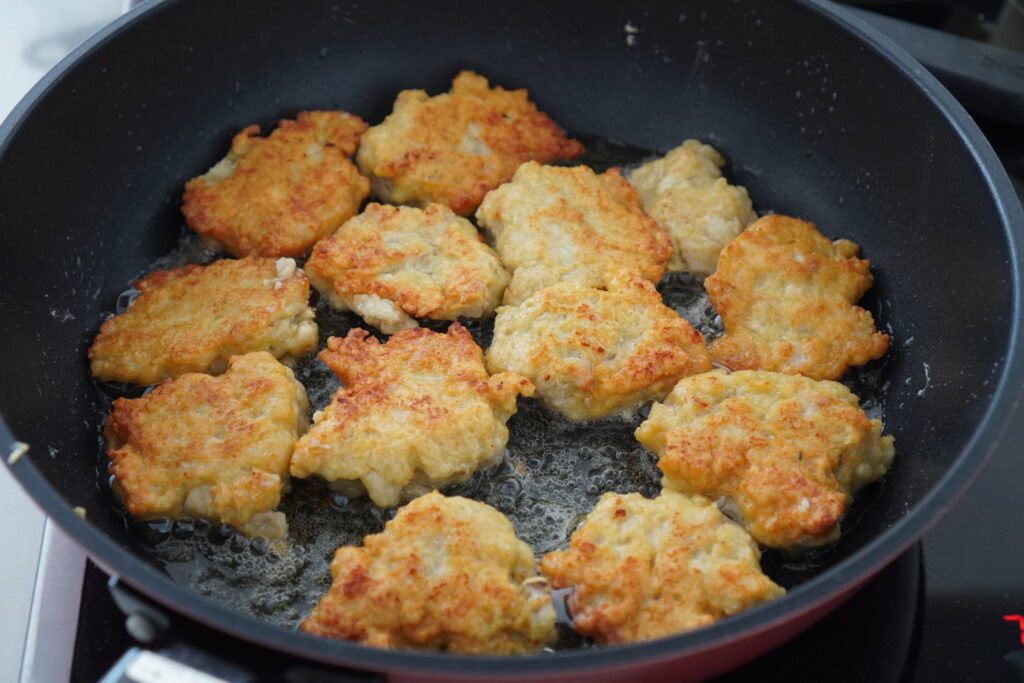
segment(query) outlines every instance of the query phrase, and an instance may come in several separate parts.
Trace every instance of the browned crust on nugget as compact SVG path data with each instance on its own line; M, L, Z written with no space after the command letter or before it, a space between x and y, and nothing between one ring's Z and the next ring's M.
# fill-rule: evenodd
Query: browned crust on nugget
M451 320L460 317L481 317L492 314L510 277L495 252L483 243L475 227L466 219L458 216L445 206L433 203L425 209L389 206L370 203L362 213L346 222L335 234L319 241L304 268L314 284L336 308L353 310L386 333L391 334L415 324L409 316ZM394 304L398 310L393 310L386 302ZM382 306L381 315L373 315Z
M663 486L677 491L732 499L745 526L761 544L776 547L812 546L835 541L839 535L839 522L857 489L885 474L894 456L893 437L881 436L882 422L867 418L858 405L857 397L839 383L764 371L741 371L729 374L720 370L681 380L663 404L654 404L647 420L635 431L636 438L659 456L658 466L664 474Z
M363 137L357 157L361 171L372 178L375 196L388 202L425 206L431 202L443 203L460 215L470 215L488 191L509 180L520 164L529 160L544 162L575 159L583 153L583 147L578 141L566 138L556 124L529 101L527 89L505 90L498 86L490 88L487 79L470 71L462 71L456 76L448 93L430 97L423 90L405 90L398 95L392 113L380 125L370 128Z
M732 370L757 369L804 375L816 379L839 379L848 367L864 364L883 355L888 348L889 336L877 331L871 314L854 304L872 284L868 261L856 258L859 247L848 239L830 241L806 221L772 214L754 222L722 250L716 272L705 281L706 290L725 326L725 335L712 343L711 351L716 360Z
M662 399L682 377L711 370L711 360L701 334L673 310L665 306L653 284L636 274L625 270L612 278L605 291L574 282L563 282L541 290L519 305L499 308L492 341L485 355L489 370L515 372L533 381L538 396L548 405L572 420L597 419L614 413L629 414L645 401Z
M602 644L618 644L658 638L699 628L779 596L786 592L761 572L757 545L741 527L726 518L707 498L665 491L653 501L638 494L605 493L570 540L569 550L545 554L540 566L555 588L574 588L567 603L576 630Z
M363 547L339 547L330 566L334 584L301 626L306 633L355 641L378 648L432 650L471 654L516 654L537 651L554 636L554 612L547 583L536 574L532 549L516 537L511 524L501 513L482 503L432 492L401 508L382 533L366 536Z
M366 123L355 115L333 111L305 111L299 113L296 120L282 120L269 137L262 138L256 125L248 126L234 137L229 154L208 172L185 183L182 211L189 226L198 233L213 239L234 256L283 256L298 257L306 254L315 242L333 231L346 220L357 213L362 202L369 195L370 181L362 176L349 158L355 151Z
M533 386L527 379L507 372L489 377L483 365L482 352L464 327L454 322L445 335L422 328L406 329L394 335L384 345L361 329L351 330L345 338L330 338L320 357L345 383L322 413L314 416L315 425L297 444L290 471L294 477L318 476L332 483L360 484L376 504L390 507L432 488L467 479L475 470L498 463L508 439L507 419L516 412L516 396L532 394ZM360 488L342 488L357 494Z
M117 399L105 426L112 472L129 514L141 518L198 516L233 525L248 533L267 532L253 520L273 509L280 501L282 486L288 481L288 464L295 442L307 424L308 405L304 389L295 379L292 371L263 351L230 358L230 368L220 377L192 373L166 382L139 399ZM282 520L277 525L278 535L283 535Z
M221 260L207 266L191 265L171 270L154 272L133 284L140 293L125 312L105 321L88 353L93 376L100 380L150 384L189 372L220 372L231 356L261 350L268 351L278 358L301 355L314 350L319 339L313 309L308 306L309 281L290 259L247 258L236 260Z

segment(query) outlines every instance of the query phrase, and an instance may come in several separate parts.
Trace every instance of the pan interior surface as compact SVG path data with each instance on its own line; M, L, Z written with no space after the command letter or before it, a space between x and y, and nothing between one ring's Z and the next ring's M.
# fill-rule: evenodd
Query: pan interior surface
M227 526L196 520L125 521L143 552L178 583L238 611L287 628L296 628L330 586L329 566L336 547L362 544L365 535L380 533L398 509L379 509L367 497L348 498L316 479L294 480L279 509L286 513L290 530L287 544L272 544L261 538L248 539ZM649 412L646 406L629 416L574 423L541 405L537 399L519 398L517 414L508 422L510 437L502 463L482 470L465 482L441 489L447 495L464 495L494 507L510 519L518 537L529 544L538 556L567 547L570 536L605 492L638 493L653 498L661 491L661 477L656 457L632 436ZM722 335L722 324L704 290L702 279L683 272L664 276L659 286L664 303L692 322L708 343ZM799 554L764 548L760 564L775 582L790 590L816 575L840 557L845 544L835 543ZM885 379L886 358L849 370L843 379L870 418L882 418L882 406L892 384ZM631 168L657 154L584 135L576 135L589 149L578 161L600 173L612 166ZM324 410L341 383L315 355L307 355L295 365L296 376L305 386L313 411ZM321 349L330 337L343 337L352 329L367 326L355 313L335 311L323 296L314 294ZM197 236L186 233L180 246L146 270L176 268L189 263L208 264L222 255L203 248ZM851 529L885 490L878 483L861 491L841 525ZM106 403L101 414L111 413L113 398L140 396L142 388L116 384L96 384ZM494 319L461 320L482 349L488 349L493 333ZM593 645L562 621L555 650ZM123 312L136 290L128 290L118 298L114 313ZM442 333L451 324L447 321L420 320L420 324ZM103 489L110 481L104 466L97 484Z
M165 1L121 20L46 80L0 132L0 216L7 245L0 256L0 317L11 329L0 341L0 412L16 437L32 445L31 456L15 472L35 494L37 478L53 488L36 495L86 509L90 553L167 601L184 594L155 566L97 478L105 463L99 440L105 402L90 380L84 351L120 291L179 241L181 185L219 160L234 132L255 121L265 129L303 109L339 107L376 124L387 114L397 91L413 87L441 93L458 70L470 67L505 88L528 87L533 100L563 126L644 149L666 151L690 136L715 145L730 162L729 179L748 188L756 208L811 219L826 236L853 238L871 261L875 284L864 303L894 337L878 382L888 388L878 408L898 448L893 469L832 552L831 564L849 563L879 544L903 545L935 517L917 510L942 483L948 500L957 492L943 477L966 461L980 466L985 446L977 443L1016 344L1017 267L1006 213L972 140L907 66L893 61L811 5L797 2L567 3L526 2L492 7L457 1L415 10L402 3L181 2ZM371 652L343 643L321 642L237 615L197 595L179 600L179 608L200 620L219 624L265 644L320 658L382 666L489 667L488 660ZM774 604L697 633L621 650L626 658L657 658L778 619L793 605L809 605L837 588L828 571ZM500 664L507 671L599 665L616 652L602 649L584 660L570 652Z

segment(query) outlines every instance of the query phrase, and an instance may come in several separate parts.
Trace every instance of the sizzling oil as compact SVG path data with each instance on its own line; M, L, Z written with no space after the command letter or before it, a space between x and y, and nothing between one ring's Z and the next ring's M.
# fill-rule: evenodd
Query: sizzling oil
M364 535L381 532L395 511L378 508L365 497L348 499L316 481L293 480L279 508L288 516L289 535L286 541L270 544L264 539L248 539L228 527L199 520L141 522L126 520L144 550L176 581L232 609L284 627L295 628L330 585L329 563L337 546L361 545ZM495 467L475 474L468 482L443 489L445 494L467 496L495 507L510 519L519 537L528 542L538 555L567 546L568 538L604 492L637 492L653 497L661 490L656 458L631 436L648 411L642 408L632 419L615 418L573 424L533 400L520 398L518 413L509 420L510 437L505 458ZM703 290L702 281L688 274L668 274L658 286L665 302L711 340L722 334L721 321ZM787 589L804 581L829 566L829 549L796 556L767 550L763 558L764 571ZM313 411L325 407L339 384L337 378L312 354L296 362L296 377L305 385ZM582 161L599 171L613 165L629 166L649 157L650 153L604 139L580 136L590 152ZM882 385L882 364L849 371L844 382L862 399L870 417L881 417L887 386ZM219 257L185 231L178 249L157 261L146 272L194 263L207 264ZM363 323L355 314L337 312L313 292L322 348L328 336L340 336ZM588 646L589 641L573 633L561 608L557 648ZM492 321L462 321L484 349L491 343ZM109 383L98 385L104 397L136 396L144 392ZM879 488L877 484L865 488L850 515L856 516ZM129 289L118 298L117 313L125 310L133 295ZM422 325L441 332L447 328L448 322L420 321ZM99 472L104 487L108 487L105 457ZM556 602L560 603L565 591L557 591Z

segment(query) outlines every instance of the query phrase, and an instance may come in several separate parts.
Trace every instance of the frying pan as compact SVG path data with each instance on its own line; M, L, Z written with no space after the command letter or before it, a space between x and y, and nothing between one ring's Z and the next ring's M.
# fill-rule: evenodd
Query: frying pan
M937 83L899 49L835 7L818 1L523 2L494 5L458 0L428 5L376 0L372 3L168 0L134 10L89 40L42 80L0 128L0 316L8 332L0 338L0 450L13 451L15 438L32 446L10 469L41 507L106 570L175 612L270 649L351 668L424 678L553 676L597 680L624 674L701 677L739 664L791 636L830 609L916 539L952 504L994 449L1022 395L1021 264L1024 218L997 159L968 116ZM878 497L846 531L827 569L774 602L692 633L636 645L515 658L388 652L306 636L235 612L175 583L143 553L96 476L104 464L98 435L104 409L89 377L84 351L117 293L177 242L180 232L179 198L183 182L220 159L233 132L254 121L266 125L306 108L342 108L377 123L388 113L395 93L407 87L440 92L461 68L472 68L505 87L529 87L532 99L568 129L618 139L640 148L664 151L693 136L715 144L732 162L730 177L749 188L757 208L813 219L828 236L854 238L872 262L875 284L866 305L893 328L894 340L881 379L890 384L882 406L887 431L896 436L897 457Z

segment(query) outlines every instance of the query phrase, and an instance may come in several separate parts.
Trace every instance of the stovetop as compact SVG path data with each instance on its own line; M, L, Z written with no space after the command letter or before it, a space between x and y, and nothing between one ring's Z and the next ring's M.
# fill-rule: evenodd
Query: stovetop
M904 681L913 683L971 680L1024 682L1024 537L1018 512L1024 499L1024 409L1019 408L1009 433L973 486L935 527L838 610L791 642L721 678L726 682L785 677L792 681ZM0 620L0 680L69 680L94 683L134 644L106 587L107 577L85 559L52 525L44 532L46 521L6 472L0 467L0 514L17 533L0 536L0 580L5 589L7 619ZM44 3L4 3L0 32L0 51L8 50L3 60L6 86L0 85L0 117L52 63L88 34L116 16L127 3L122 0L96 0L87 4L69 0L48 0ZM979 122L1014 178L1019 194L1024 192L1024 128L979 117ZM281 680L289 663L272 653L254 652L251 646L217 634L218 651L257 664L258 680ZM888 11L892 16L911 15L923 3L891 3ZM959 3L976 12L993 11L999 0ZM59 612L44 607L62 604Z

